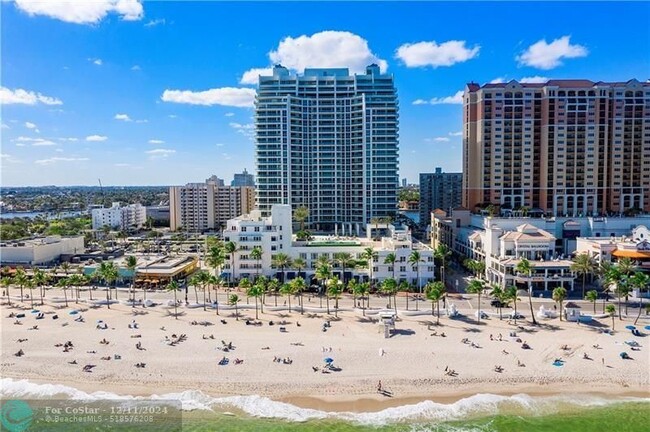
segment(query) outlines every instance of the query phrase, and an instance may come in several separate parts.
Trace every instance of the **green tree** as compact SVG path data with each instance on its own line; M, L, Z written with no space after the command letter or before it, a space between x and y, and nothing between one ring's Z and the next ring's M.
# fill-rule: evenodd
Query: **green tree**
M301 314L305 313L304 312L304 307L302 299L302 294L306 286L305 280L301 277L299 276L290 281L290 283L292 287L293 294L298 293L299 295L299 301L301 308Z
M252 283L247 279L249 278L242 278L239 282L239 288L244 290L244 294L248 292L248 290L252 285ZM249 297L248 294L246 294L247 296L247 305Z
M166 291L170 291L173 292L174 296L175 319L178 319L178 314L177 310L178 302L177 297L177 293L180 289L179 285L176 280L172 279L166 286Z
M506 288L505 293L505 298L512 301L513 302L514 314L514 322L516 326L518 313L517 312L517 301L519 301L520 300L518 296L518 291L516 286L510 286Z
M598 297L598 292L595 290L591 290L586 293L586 300L587 300L593 303L593 312L595 315L596 311L596 304Z
M391 253L387 254L384 260L384 264L386 264L390 266L392 266L392 279L395 280L395 265L397 258L395 253Z
M343 283L338 279L339 278L335 276L327 281L327 291L328 301L330 297L334 298L335 302L335 316L338 317L338 301L342 293L343 287ZM329 313L329 300L328 303L328 315Z
M533 309L532 300L532 277L533 267L530 262L526 258L522 258L519 262L515 267L515 271L522 274L526 275L528 280L528 294L530 310L532 320L534 325L537 325Z
M309 218L310 212L307 206L301 206L297 208L296 208L293 213L293 219L298 222L299 222L300 226L300 231L304 231L304 225L305 221Z
M239 296L236 294L231 294L228 298L228 304L231 306L235 306L236 315L236 319L238 322L239 318L238 309L238 304L240 300Z
M258 299L262 296L264 288L259 284L255 284L251 285L247 290L247 294L249 297L253 297L255 300L255 312L256 320L259 318L258 313Z
M12 280L11 278L7 276L3 276L0 280L0 285L4 288L7 298L9 307L11 305L10 293L9 288L12 284Z
M552 297L555 302L559 303L560 315L560 321L562 321L563 305L563 301L566 299L567 295L567 290L563 287L558 287L554 289L552 293Z
M408 263L414 267L416 271L416 284L418 291L418 296L416 296L416 310L419 310L418 304L419 296L422 292L421 287L421 283L419 274L420 264L422 260L420 252L413 250L409 256ZM408 304L408 299L407 302Z
M292 260L287 254L283 253L277 253L272 258L272 267L280 269L282 276L282 282L285 282L286 278L285 271L286 268L290 268L292 264Z
M62 289L62 290L64 294L65 302L65 306L68 307L67 293L67 289L68 289L70 285L70 280L66 277L59 279L56 286Z
M391 295L395 296L397 292L398 285L397 281L393 278L386 278L382 283L381 289L388 297L389 302L388 306L390 309ZM394 304L395 313L397 313L396 298Z
M608 315L612 318L612 330L616 329L615 328L615 320L616 308L614 305L610 304L606 306L606 311Z
M233 284L234 282L235 270L234 257L237 250L237 247L235 243L231 241L229 241L224 244L224 251L226 254L230 256L231 265L230 268L230 283Z
M582 275L582 298L585 298L586 282L586 276L594 273L596 266L596 264L588 253L583 253L576 255L570 268L573 272L579 275Z
M439 260L440 260L441 264L440 269L441 280L446 288L446 262L448 258L452 255L452 251L444 244L439 244L434 251L434 257Z
M256 246L251 250L250 257L255 260L256 260L256 278L259 277L261 267L260 264L263 254L261 247L257 246Z
M282 295L286 295L287 296L288 304L288 312L291 313L291 296L293 292L293 288L291 284L289 283L283 283L279 290Z
M273 278L268 282L267 286L268 290L274 294L274 303L277 308L277 298L282 284L280 282L277 278Z
M432 309L432 317L434 313L434 303L436 304L437 310L437 319L436 323L439 324L440 314L440 308L439 301L444 297L445 293L445 288L444 284L440 281L436 281L427 283L425 287L425 295L428 300L431 301Z
M491 286L491 290L489 294L491 296L499 302L497 308L499 312L499 317L501 321L502 319L502 306L505 299L505 293L501 286L497 284L492 284Z
M466 288L468 293L478 294L478 321L480 324L481 314L482 314L481 307L481 294L484 289L484 284L482 280L478 279L473 279Z
M322 295L325 291L325 281L331 277L331 268L329 264L321 264L316 267L315 275L316 279L320 282L321 288L319 293L320 301L320 308L322 308Z
M36 287L36 286L33 279L28 279L25 286L29 291L30 295L29 294L31 304L31 308L34 309L34 303L33 296L34 298L33 292ZM66 305L67 307L67 303L66 301Z
M85 283L85 279L83 275L79 274L74 274L68 277L70 285L73 289L73 293L75 294L75 303L79 302L80 293L79 295L79 287Z
M44 287L47 282L49 278L47 274L42 270L37 268L34 271L32 279L35 285L39 287L39 291L40 295L41 305L44 305Z
M21 300L19 301L23 302L24 300L24 288L28 282L28 278L25 271L22 267L18 267L15 272L14 276L13 281L14 284L19 286L20 290L20 296Z
M98 269L99 275L104 282L106 286L106 294L107 308L110 309L110 293L111 285L117 280L118 276L118 269L112 261L110 262L103 261L100 265Z
M630 279L630 282L633 287L638 289L639 307L639 312L634 322L635 326L640 318L643 302L642 303L643 293L643 289L647 290L650 285L650 276L647 274L640 271L636 271Z
M136 273L138 264L138 260L135 256L131 255L126 257L126 266L132 276L131 279L131 286L130 295L132 295L131 299L132 307L135 307L135 287Z

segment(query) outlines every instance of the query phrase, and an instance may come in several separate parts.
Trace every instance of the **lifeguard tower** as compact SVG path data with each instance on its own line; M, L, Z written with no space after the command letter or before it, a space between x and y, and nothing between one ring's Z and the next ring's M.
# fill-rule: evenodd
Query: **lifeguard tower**
M391 330L395 330L395 325L396 313L391 310L384 310L379 312L379 319L380 317L379 325L384 327L384 337L389 339Z

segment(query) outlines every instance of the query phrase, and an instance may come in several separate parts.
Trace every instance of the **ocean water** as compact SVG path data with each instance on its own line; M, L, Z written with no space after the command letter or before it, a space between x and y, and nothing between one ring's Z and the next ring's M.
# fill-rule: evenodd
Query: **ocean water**
M88 393L63 385L37 384L24 380L2 379L0 384L3 412L8 400L28 401L33 412L28 430L69 431L102 430L139 431L285 431L340 431L417 432L434 431L449 432L474 431L478 432L561 431L579 432L616 431L647 431L650 424L650 398L606 398L601 396L572 394L553 396L531 396L523 394L508 396L489 394L479 394L447 404L428 401L366 413L342 412L329 412L303 408L257 396L212 397L199 391L189 391L144 397L125 396L104 392ZM71 406L99 407L109 414L119 406L150 405L165 405L169 407L164 414L156 415L150 423L133 423L133 419L115 423L105 422L91 425L83 422L53 422L46 419L46 411L54 399Z

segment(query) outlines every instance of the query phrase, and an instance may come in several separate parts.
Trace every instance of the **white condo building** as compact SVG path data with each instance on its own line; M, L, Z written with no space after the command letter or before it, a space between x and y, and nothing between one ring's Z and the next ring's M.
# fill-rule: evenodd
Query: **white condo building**
M351 75L347 69L306 69L301 76L291 75L287 69L279 65L274 67L272 76L260 76L255 106L255 122L258 207L264 216L268 215L273 204L289 204L294 209L300 206L309 207L310 215L307 226L317 230L333 232L336 224L342 225L345 231L359 233L372 218L388 216L396 212L398 179L398 108L397 95L392 75L381 74L378 65L368 65L365 74Z
M291 259L302 258L306 263L306 268L300 271L306 273L307 282L314 276L317 259L324 256L331 260L337 252L349 253L355 259L360 260L365 248L371 248L378 254L372 265L372 278L378 281L394 276L398 281L402 280L416 284L419 276L419 285L422 286L434 278L434 263L433 250L428 246L413 239L407 228L384 224L366 226L367 237L343 236L317 236L308 241L298 241L293 239L291 209L290 205L274 205L271 209L271 215L264 218L258 210L228 221L226 228L223 233L224 241L231 241L236 244L237 250L234 255L234 269L231 269L230 258L226 260L223 272L228 278L233 272L235 280L245 277L252 278L259 274L281 277L280 270L272 267L273 256L278 253L287 254ZM370 277L370 265L346 270L345 279L355 278L367 281ZM421 261L417 267L408 263L409 257L414 250L420 253ZM251 257L250 253L256 246L262 249L262 257L259 262ZM384 263L386 256L393 252L396 256L395 266ZM343 270L334 264L333 273L343 280ZM296 276L296 268L285 269L288 279ZM376 238L371 237L372 231L380 229L385 235Z
M91 213L92 217L92 228L97 231L107 225L112 229L125 230L134 228L137 229L142 227L146 222L146 208L138 203L125 206L120 206L120 202L114 202L110 208L100 208L92 209Z

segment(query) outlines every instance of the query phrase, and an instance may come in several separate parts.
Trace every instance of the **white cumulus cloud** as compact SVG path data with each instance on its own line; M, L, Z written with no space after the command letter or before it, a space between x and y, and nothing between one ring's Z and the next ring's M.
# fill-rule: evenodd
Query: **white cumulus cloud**
M68 157L52 157L52 158L37 160L34 162L39 165L49 165L53 164L57 162L68 162L85 161L89 160L88 158Z
M180 90L165 90L161 98L164 102L169 102L208 106L217 105L237 107L252 107L253 105L256 92L252 89L248 88L241 88L225 87L202 91Z
M102 142L107 140L108 138L109 137L98 135L90 135L90 136L85 137L86 141L93 142Z
M529 47L520 55L515 58L520 64L546 70L554 68L562 64L561 60L564 58L571 58L584 57L588 55L588 51L586 47L577 44L571 45L570 40L570 36L567 35L554 40L548 44L545 39L540 40Z
M163 19L157 19L151 20L145 24L143 25L146 27L154 27L158 25L163 25L167 22L166 21L163 17Z
M258 84L258 78L260 75L265 76L271 76L273 73L273 68L252 68L245 72L242 76L240 80L240 84L249 85L254 85Z
M103 62L101 59L94 59L93 62L93 64L100 66L104 63Z
M131 67L132 72L133 71L137 71L141 70L141 67L139 65L135 65Z
M35 129L37 128L36 124L29 122L25 122L25 124L24 124L26 128L31 129Z
M438 44L434 41L424 41L411 44L407 43L400 46L396 51L396 58L402 60L407 67L417 67L430 66L434 68L442 66L449 66L469 60L477 56L480 50L480 46L466 47L466 41L452 40Z
M0 104L18 104L35 105L39 103L47 105L60 105L64 102L56 98L42 95L42 94L22 89L11 90L5 87L0 87Z
M172 149L167 149L157 148L159 149L155 149L144 152L149 155L149 159L153 160L156 159L161 159L166 158L170 155L176 153L176 151Z
M155 139L151 139L147 142L150 144L163 144L164 142L163 140Z
M36 138L20 136L12 140L14 142L18 142L17 146L24 146L24 143L29 143L33 146L52 146L56 144L50 140L42 138Z
M456 132L449 132L448 135L453 136L462 136L463 132L462 131L458 131Z
M438 142L449 142L450 140L450 138L446 137L437 137L433 139L433 141Z
M376 56L370 49L366 40L359 36L350 32L342 31L323 31L310 36L302 35L295 38L288 36L280 42L276 50L269 52L269 58L273 64L279 63L288 68L301 72L306 68L314 67L327 68L349 68L352 73L359 73L365 71L365 67L373 63L377 64L382 72L386 72L388 65L386 61Z
M463 93L465 93L461 90L451 96L441 97L442 98L435 97L429 100L420 99L416 99L413 103L415 105L422 105L429 104L433 105L442 104L463 104Z
M140 20L144 15L143 7L140 0L66 0L15 0L16 7L31 16L38 15L46 16L66 22L80 24L95 24L99 22L111 12L119 16L124 20L129 21Z
M119 120L129 122L133 120L126 114L116 114L114 117L115 120Z
M548 77L538 76L534 76L530 77L524 77L519 80L520 83L546 83L549 79Z

